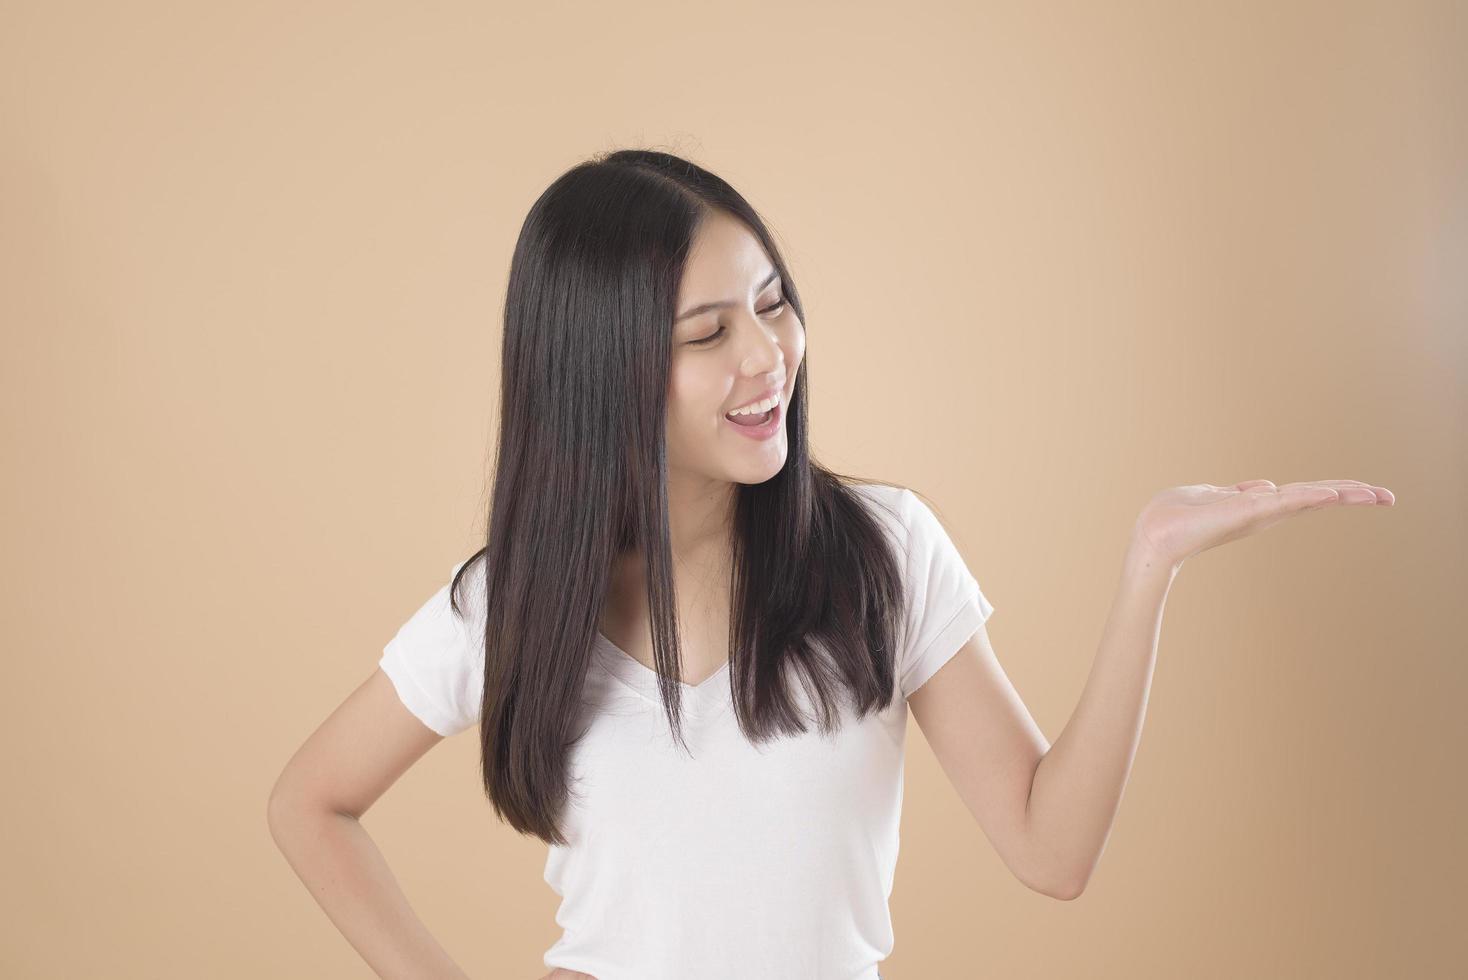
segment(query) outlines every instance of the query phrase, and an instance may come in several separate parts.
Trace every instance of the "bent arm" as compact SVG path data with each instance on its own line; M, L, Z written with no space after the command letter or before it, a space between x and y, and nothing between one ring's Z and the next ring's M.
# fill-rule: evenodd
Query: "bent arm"
M1106 845L1132 765L1140 736L1153 673L1164 603L1179 566L1157 559L1134 539L1128 548L1121 577L1090 674L1073 715L1035 769L1025 813L1029 839L1045 866L1058 870L1060 880L1067 882L1062 897L1075 897L1083 891Z
M271 792L267 811L270 833L287 860L327 916L373 970L383 980L469 980L415 914L373 839L360 823L360 817L417 760L444 739L414 716L399 698L389 677L378 667L302 745L283 770Z
M284 796L272 795L268 808L268 823L273 839L308 890L336 927L379 977L385 980L469 980L468 976L452 959L419 919L374 841L356 817Z

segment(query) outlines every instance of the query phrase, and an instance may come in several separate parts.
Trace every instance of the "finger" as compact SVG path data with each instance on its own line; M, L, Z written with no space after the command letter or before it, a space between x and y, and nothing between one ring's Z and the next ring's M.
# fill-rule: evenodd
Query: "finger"
M1287 491L1281 491L1280 499L1290 501L1301 509L1313 509L1326 506L1339 505L1373 505L1384 502L1370 487L1311 487L1306 486Z
M1261 488L1275 489L1275 483L1266 479L1260 479L1239 483L1234 485L1234 489L1241 490L1245 490Z
M1246 520L1252 531L1259 531L1294 516L1328 507L1339 506L1339 494L1332 488L1299 486L1287 489L1281 487L1278 492L1258 491L1241 493L1239 499L1244 502L1243 508L1247 516Z
M1299 500L1301 495L1322 497L1334 500L1338 498L1339 489L1313 482L1302 482L1277 486L1269 481L1250 481L1252 485L1235 491L1240 498L1267 501L1284 501L1295 502Z
M1389 490L1356 480L1319 480L1285 485L1280 491L1296 487L1326 487L1336 489L1339 495L1339 502L1349 504L1381 504L1390 505L1395 502L1394 496Z
M1342 502L1391 505L1395 502L1394 494L1387 488L1353 480L1340 480L1338 481L1318 481L1324 484L1335 486L1342 494Z
M1298 510L1311 509L1338 504L1342 498L1340 491L1333 487L1325 487L1309 484L1294 484L1279 488L1278 493L1257 495L1265 502L1263 506L1269 510L1289 512Z
M1283 485L1280 489L1283 490L1295 487L1328 487L1340 490L1356 488L1372 489L1372 485L1356 480L1316 480L1312 481L1302 481Z

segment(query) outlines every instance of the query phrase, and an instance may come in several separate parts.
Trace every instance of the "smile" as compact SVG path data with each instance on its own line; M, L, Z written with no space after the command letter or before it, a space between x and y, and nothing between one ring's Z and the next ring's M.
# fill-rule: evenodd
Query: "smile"
M771 438L780 428L783 406L777 401L765 414L747 414L736 416L741 421L736 421L728 415L724 415L724 421L742 435L758 440Z

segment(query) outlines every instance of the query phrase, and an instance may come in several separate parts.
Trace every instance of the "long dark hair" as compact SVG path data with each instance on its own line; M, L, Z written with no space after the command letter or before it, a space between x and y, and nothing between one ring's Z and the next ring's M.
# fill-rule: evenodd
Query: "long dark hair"
M458 594L469 570L482 561L484 677L480 730L483 786L497 814L521 832L564 846L557 822L568 796L569 751L582 737L582 693L615 557L631 546L643 550L655 665L672 735L683 746L678 678L681 670L667 508L665 422L673 320L684 264L701 220L718 209L739 219L757 236L779 273L785 294L805 329L799 292L769 231L752 206L723 179L682 158L650 149L623 149L599 155L566 171L539 196L526 217L514 250L505 305L500 421L485 545L454 575L454 611L462 615ZM765 483L738 486L734 505L729 676L737 721L746 738L758 742L808 731L787 676L798 670L825 734L841 725L842 693L859 717L892 704L903 595L897 554L851 485L880 482L838 474L812 462L807 448L808 355L800 366L786 417L788 453L783 469Z

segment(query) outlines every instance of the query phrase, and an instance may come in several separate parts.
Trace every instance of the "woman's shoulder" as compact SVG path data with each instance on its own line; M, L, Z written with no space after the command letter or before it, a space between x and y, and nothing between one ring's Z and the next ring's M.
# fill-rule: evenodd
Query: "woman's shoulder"
M481 548L472 555L454 564L449 574L445 592L453 607L463 621L476 631L483 630L486 618L486 573L487 550Z
M889 509L901 512L908 506L914 492L906 486L888 481L882 481L871 479L847 483L848 487L868 502L883 506Z
M867 510L885 524L900 537L905 537L910 526L912 503L917 499L910 488L893 482L868 479L847 484L850 490L867 505Z
M897 483L870 479L848 484L869 506L869 510L890 527L892 531L911 544L926 542L936 537L947 535L940 510L921 492Z

